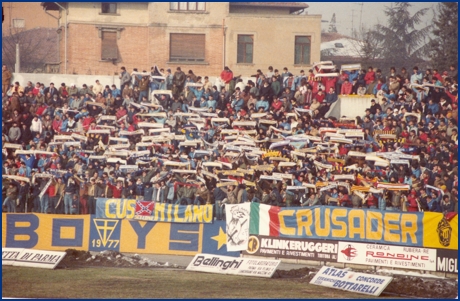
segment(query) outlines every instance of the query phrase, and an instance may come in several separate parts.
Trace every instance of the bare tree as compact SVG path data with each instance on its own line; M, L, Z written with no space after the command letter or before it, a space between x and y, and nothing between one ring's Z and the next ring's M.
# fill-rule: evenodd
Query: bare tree
M58 35L55 29L45 28L37 28L29 30L24 30L13 28L9 31L2 31L2 58L3 64L7 65L10 70L13 70L16 62L16 44L19 44L20 54L20 72L32 73L33 72L44 72L45 65L58 63L58 51L57 47L58 39Z

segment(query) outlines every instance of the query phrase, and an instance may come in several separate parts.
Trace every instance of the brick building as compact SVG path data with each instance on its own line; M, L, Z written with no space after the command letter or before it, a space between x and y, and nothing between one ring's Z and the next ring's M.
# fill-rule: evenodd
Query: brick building
M2 2L3 13L2 36L2 63L8 66L9 70L14 70L16 63L16 45L19 44L20 54L20 72L54 73L59 71L59 50L58 35L56 31L58 27L58 11L45 12L39 2Z
M285 2L240 2L236 3L220 2L125 2L110 3L88 2L43 2L44 11L59 11L61 73L97 75L115 75L123 65L129 70L133 69L148 70L154 65L174 70L178 65L186 72L190 69L199 74L219 75L224 66L229 66L236 75L248 76L255 73L256 69L266 70L271 65L281 70L284 66L295 73L310 66L314 62L320 60L321 26L321 16L299 14L309 6L305 3Z
M29 30L39 28L57 28L57 19L58 13L55 11L50 11L48 15L43 9L39 2L2 2L3 16L2 33L5 35L17 33L19 31Z

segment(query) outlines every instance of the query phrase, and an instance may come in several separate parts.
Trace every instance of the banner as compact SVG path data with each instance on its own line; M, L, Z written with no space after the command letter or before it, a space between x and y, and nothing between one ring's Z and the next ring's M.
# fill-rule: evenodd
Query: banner
M338 262L345 263L391 267L405 269L411 269L431 271L436 271L436 250L433 249L410 247L376 244L354 243L340 241L338 245Z
M411 213L384 211L369 209L364 210L358 209L323 206L316 206L308 208L301 208L291 207L283 208L256 203L251 203L250 235L264 235L274 237L305 238L312 239L323 239L364 242L369 242L422 247L424 234L423 212Z
M153 218L153 214L155 205L155 201L141 201L137 200L136 203L135 215L134 219L142 219L145 217L149 218Z
M2 265L13 265L13 263L24 249L20 248L2 248Z
M62 215L2 213L2 248L23 248L56 251L64 251L68 249L101 251L108 250L115 250L119 252L194 256L199 253L215 254L228 256L239 257L239 252L228 252L226 248L227 239L226 232L226 225L224 221L216 221L212 224L194 223L168 223L121 219L104 219L98 218L94 215L80 215L74 216Z
M134 218L135 214L136 206L136 200L132 199L113 199L97 198L96 203L96 218L109 219L123 219L127 218L130 219Z
M67 252L47 251L41 250L37 250L23 249L23 251L18 255L16 259L12 264L13 266L30 267L49 269L54 269L65 256Z
M98 252L106 250L116 251L119 252L120 250L120 245L121 221L118 219L104 219L91 216L89 243L89 251L96 251Z
M338 242L336 241L317 240L309 239L281 238L276 238L265 236L259 236L250 235L247 250L242 253L244 254L258 256L295 259L304 260L320 261L337 262L337 258Z
M457 215L449 221L445 219L443 214L439 213L431 212L423 212L423 223L424 227L423 240L423 246L426 247L440 249L449 249L458 250L458 215Z
M247 249L249 236L249 221L250 215L251 203L244 203L235 205L227 204L225 206L226 213L227 245L227 251L243 251Z
M208 254L197 254L186 268L186 270L191 271L206 272L211 273L224 274L259 277L271 278L280 263L280 260L255 259L239 258L235 258L223 256L219 256Z
M20 248L44 250L57 251L64 251L70 248L78 250L88 250L89 233L90 219L90 215L57 215L24 213L18 214L12 214L2 213L2 247L13 248Z
M152 221L156 221L178 223L213 223L213 205L176 205L161 203L156 203L153 214Z
M371 274L359 273L347 270L324 266L317 272L317 273L310 282L310 284L334 288L357 293L379 296L392 280L392 277Z
M458 274L458 250L437 249L436 270L436 271L441 272L453 273Z

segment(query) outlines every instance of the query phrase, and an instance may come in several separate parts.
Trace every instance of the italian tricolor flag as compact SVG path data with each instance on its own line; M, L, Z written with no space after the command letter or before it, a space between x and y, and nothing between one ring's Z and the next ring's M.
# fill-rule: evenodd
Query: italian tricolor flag
M278 214L280 211L280 207L267 205L254 202L251 203L250 218L250 234L257 235L261 235L278 237L280 230L280 226Z

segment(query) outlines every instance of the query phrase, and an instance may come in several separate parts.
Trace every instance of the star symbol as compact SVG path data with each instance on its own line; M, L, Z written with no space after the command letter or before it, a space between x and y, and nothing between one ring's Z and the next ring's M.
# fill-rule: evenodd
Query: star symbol
M217 241L218 245L217 249L219 250L225 243L226 245L227 237L225 233L222 228L223 227L219 227L219 234L215 236L214 236L210 238L216 241Z

